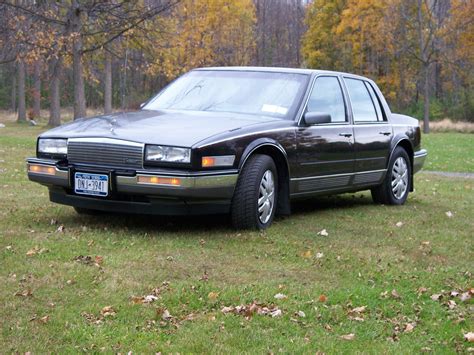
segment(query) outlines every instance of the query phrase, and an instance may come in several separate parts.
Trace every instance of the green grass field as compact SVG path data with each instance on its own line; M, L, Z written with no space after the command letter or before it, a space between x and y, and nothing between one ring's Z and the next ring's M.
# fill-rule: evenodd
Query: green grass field
M320 352L407 353L424 351L438 353L468 352L474 346L464 340L464 334L474 331L472 299L464 301L473 285L474 179L449 179L421 173L415 179L416 190L403 207L376 206L366 192L311 200L295 204L291 218L279 219L267 232L235 232L228 226L226 217L162 218L139 216L79 216L69 207L50 204L46 188L27 181L24 159L34 154L35 137L42 129L8 123L0 132L0 293L1 352L66 353L75 352L252 353L313 353ZM454 134L434 134L424 138L430 153L427 167L431 170L473 171L472 135ZM222 313L224 307L249 305L254 302L282 313L275 317L250 311ZM158 298L150 304L141 304L148 294ZM279 293L287 296L280 300L273 297ZM325 228L329 236L317 234ZM431 298L436 294L442 295L438 301Z

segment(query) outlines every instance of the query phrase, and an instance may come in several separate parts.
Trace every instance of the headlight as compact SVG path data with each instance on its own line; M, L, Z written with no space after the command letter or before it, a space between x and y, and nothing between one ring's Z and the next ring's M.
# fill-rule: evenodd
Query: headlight
M41 153L57 155L66 155L67 153L67 139L39 139L38 144L38 152Z
M188 148L175 147L154 145L147 145L145 152L145 160L155 162L181 163L190 163L191 150Z

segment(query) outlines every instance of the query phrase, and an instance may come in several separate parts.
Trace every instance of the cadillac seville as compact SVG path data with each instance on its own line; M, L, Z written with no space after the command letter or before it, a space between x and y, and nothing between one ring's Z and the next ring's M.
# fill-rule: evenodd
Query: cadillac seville
M170 215L193 214L228 214L234 227L265 229L271 224L276 214L289 215L292 200L320 195L370 190L375 203L402 205L413 190L413 175L422 168L427 152L421 148L420 128L416 119L392 112L377 85L371 79L351 74L318 70L246 67L196 68L175 80L142 106L140 110L80 119L45 132L37 138L36 157L26 160L29 180L48 186L50 201L73 206L78 213L108 212Z

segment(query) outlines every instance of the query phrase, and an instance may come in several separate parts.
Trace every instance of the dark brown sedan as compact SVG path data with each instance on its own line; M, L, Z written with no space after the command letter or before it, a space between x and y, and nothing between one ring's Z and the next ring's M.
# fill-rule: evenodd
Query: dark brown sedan
M27 159L29 179L48 186L51 201L72 206L80 213L93 213L97 210L146 214L195 214L228 213L235 228L268 228L276 214L289 214L292 200L297 198L370 189L375 203L402 205L413 188L413 174L420 170L428 153L420 147L420 128L416 119L392 113L380 90L372 80L351 74L315 70L243 67L224 67L196 69L180 77L147 102L140 111L108 115L78 120L43 133L38 139L36 158Z

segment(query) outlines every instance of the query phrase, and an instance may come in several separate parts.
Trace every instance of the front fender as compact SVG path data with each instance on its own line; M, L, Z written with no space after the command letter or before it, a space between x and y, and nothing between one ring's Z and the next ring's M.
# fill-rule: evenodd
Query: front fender
M243 152L238 166L239 170L243 167L248 158L253 152L262 147L266 146L275 148L279 150L283 155L288 167L288 158L287 154L285 150L281 144L275 140L270 138L258 138L247 145Z

